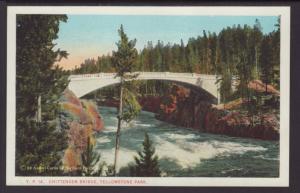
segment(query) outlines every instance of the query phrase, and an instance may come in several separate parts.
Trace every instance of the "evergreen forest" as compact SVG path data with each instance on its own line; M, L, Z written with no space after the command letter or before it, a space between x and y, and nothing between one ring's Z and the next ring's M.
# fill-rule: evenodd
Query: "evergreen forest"
M156 43L149 41L142 50L139 51L134 63L134 67L132 71L159 72L182 72L217 75L221 83L221 101L228 101L233 93L231 86L234 78L240 81L239 87L240 95L246 96L247 84L252 80L261 80L265 83L274 85L277 90L280 86L279 76L280 58L280 18L277 19L276 30L264 35L260 22L256 19L254 26L244 25L236 25L225 28L218 34L205 31L201 32L202 34L197 37L191 37L185 45L181 39L180 44L176 43L165 43L159 39ZM96 58L87 58L82 64L70 72L73 74L97 73L104 72L115 72L112 57L111 55L103 55ZM164 83L149 82L148 88L153 95L160 91L160 88Z

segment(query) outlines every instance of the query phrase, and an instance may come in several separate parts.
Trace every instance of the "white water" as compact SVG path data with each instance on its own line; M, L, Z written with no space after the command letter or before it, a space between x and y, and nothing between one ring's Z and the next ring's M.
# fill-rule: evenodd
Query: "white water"
M129 123L123 124L121 132L121 146L119 154L118 169L128 166L129 163L133 163L134 156L137 156L137 151L141 149L145 131L147 132L155 148L160 161L160 168L170 176L204 176L208 175L241 176L273 176L278 174L278 143L274 142L249 139L235 138L217 135L202 133L189 129L175 126L159 121L154 118L154 114L146 112L142 112L136 119ZM114 158L115 136L117 121L115 108L101 107L100 111L105 123L105 129L97 135L97 149L101 154L101 160L112 165Z

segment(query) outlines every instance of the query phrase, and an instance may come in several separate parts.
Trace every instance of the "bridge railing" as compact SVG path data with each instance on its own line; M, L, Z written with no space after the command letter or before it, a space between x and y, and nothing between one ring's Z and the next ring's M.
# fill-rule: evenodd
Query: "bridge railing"
M105 77L109 77L116 76L116 73L97 73L93 74L86 74L74 75L70 75L69 77L70 79L83 78L92 78Z
M211 79L216 79L216 76L214 75L203 74L191 73L183 73L165 72L134 72L131 74L139 74L139 76L143 77L164 78L169 77L188 78L192 78ZM112 78L116 76L116 73L96 73L94 74L87 74L75 75L71 75L70 74L69 79L73 79L92 78Z

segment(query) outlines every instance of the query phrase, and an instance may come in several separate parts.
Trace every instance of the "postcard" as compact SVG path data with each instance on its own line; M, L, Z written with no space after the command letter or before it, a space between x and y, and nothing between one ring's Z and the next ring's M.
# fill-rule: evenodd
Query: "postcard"
M289 186L289 129L290 7L276 6L183 6L88 6L8 6L7 17L7 131L6 184L10 186L22 185L27 186L200 186L223 186L284 187Z

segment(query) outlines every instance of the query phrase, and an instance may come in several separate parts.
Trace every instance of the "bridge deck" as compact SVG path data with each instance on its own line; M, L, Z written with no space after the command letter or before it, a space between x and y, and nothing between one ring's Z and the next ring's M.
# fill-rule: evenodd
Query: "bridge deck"
M213 96L218 99L219 97L217 79L216 75L201 74L193 73L184 73L162 72L133 72L128 75L133 75L138 74L136 80L163 80L179 82L199 87L205 90ZM96 73L98 74L93 74L71 75L69 78L70 82L68 88L74 92L77 97L81 97L95 90L111 85L116 84L120 82L120 77L116 77L116 73Z
M183 73L165 72L134 72L129 74L132 74L130 75L138 74L140 78L141 77L178 77L178 78L182 77L186 77L208 79L216 79L216 75L203 74L191 73ZM96 73L94 74L89 74L75 75L71 75L70 74L69 79L90 78L108 78L115 77L116 75L116 73Z

